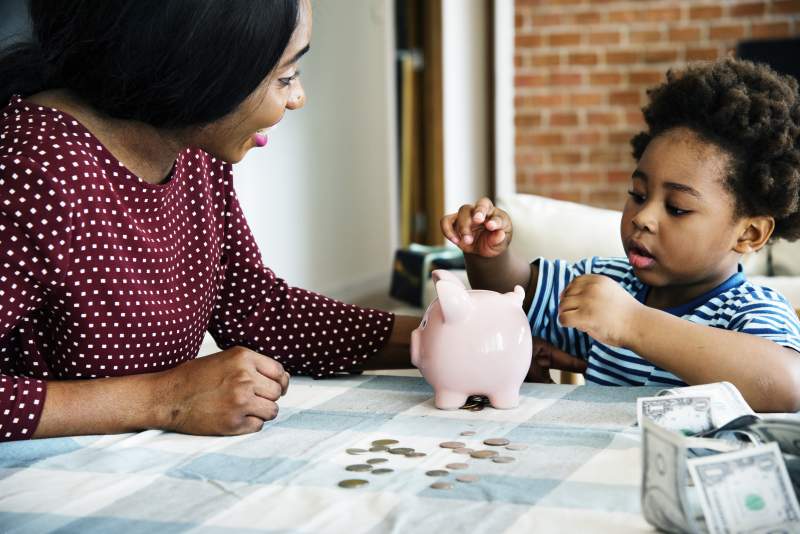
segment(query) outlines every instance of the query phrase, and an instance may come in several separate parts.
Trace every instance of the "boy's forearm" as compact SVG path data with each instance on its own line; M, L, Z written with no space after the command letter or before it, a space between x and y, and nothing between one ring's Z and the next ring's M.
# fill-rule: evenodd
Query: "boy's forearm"
M758 336L695 324L662 311L643 306L631 328L630 342L627 347L652 363L673 373L689 384L699 384L726 381L733 383L755 411L770 412L792 412L800 409L800 353Z
M527 310L535 292L538 275L538 268L516 256L508 249L498 256L493 258L486 258L472 254L464 254L467 273L471 287L475 289L485 289L503 293L513 291L515 286L519 285L525 289L526 295L524 306Z

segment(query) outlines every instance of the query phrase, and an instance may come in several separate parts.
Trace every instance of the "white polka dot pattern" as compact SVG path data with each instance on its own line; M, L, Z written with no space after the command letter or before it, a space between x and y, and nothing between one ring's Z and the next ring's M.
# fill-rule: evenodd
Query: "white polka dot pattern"
M95 137L69 115L13 98L0 117L0 426L0 440L24 439L33 435L45 400L47 380L118 376L165 370L195 357L207 329L222 349L241 344L279 361L292 373L322 377L351 368L384 346L392 327L393 316L384 312L347 305L289 285L265 266L234 192L231 166L193 148L180 153L168 182L154 186L133 176Z

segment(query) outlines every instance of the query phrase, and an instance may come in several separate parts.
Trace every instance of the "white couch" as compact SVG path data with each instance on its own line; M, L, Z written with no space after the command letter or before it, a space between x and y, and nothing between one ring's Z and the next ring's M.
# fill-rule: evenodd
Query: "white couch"
M497 205L508 213L513 221L514 233L511 248L516 254L530 260L542 256L553 259L576 260L591 256L624 256L619 232L621 212L527 194L518 194L498 200ZM796 309L800 309L800 242L791 243L781 240L756 254L744 258L743 263L746 275L754 283L770 287L782 293ZM435 290L430 279L424 291L424 308L435 298ZM465 271L456 271L458 275L467 283ZM773 276L767 275L771 258Z

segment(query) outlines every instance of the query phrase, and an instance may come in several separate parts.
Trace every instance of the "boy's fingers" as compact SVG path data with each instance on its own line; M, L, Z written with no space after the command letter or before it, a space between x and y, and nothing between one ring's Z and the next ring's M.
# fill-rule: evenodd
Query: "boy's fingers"
M466 244L470 244L473 242L472 227L472 213L473 207L470 205L463 205L458 212L454 228L456 232L464 242Z
M490 216L494 208L492 201L485 196L477 201L476 205L472 211L472 220L477 223L481 223L489 216Z
M453 225L456 218L456 214L451 214L443 217L440 221L440 228L444 236L456 245L459 244L460 240L454 230Z

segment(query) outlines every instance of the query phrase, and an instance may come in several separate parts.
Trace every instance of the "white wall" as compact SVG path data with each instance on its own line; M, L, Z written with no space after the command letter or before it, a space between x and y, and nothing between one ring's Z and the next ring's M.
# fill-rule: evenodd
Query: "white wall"
M495 66L494 79L495 100L494 104L495 120L495 193L498 198L508 197L516 192L514 150L515 144L514 109L514 36L515 31L514 12L514 0L493 0L494 16L494 62Z
M486 69L487 41L485 17L485 0L443 0L443 101L445 192L445 213L453 212L462 204L474 201L488 193L488 159L489 153L487 130L488 83Z
M235 167L236 187L245 212L267 264L290 283L343 299L355 299L367 294L388 289L392 256L397 244L396 186L397 178L394 53L393 0L314 0L314 21L311 51L299 64L308 102L302 110L290 112L271 134L267 148L253 150Z

